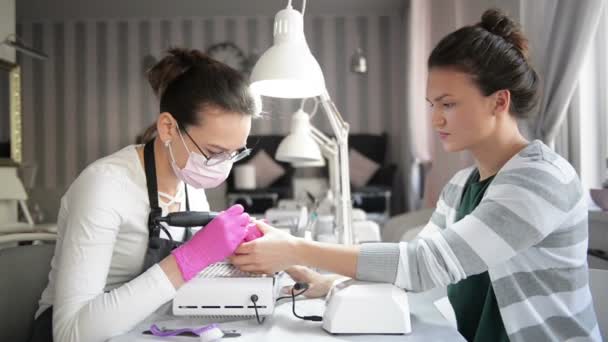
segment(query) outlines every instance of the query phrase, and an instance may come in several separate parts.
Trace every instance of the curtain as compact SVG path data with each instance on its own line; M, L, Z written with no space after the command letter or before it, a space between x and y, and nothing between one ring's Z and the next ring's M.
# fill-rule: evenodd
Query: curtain
M608 109L608 68L606 64L608 53L608 6L604 6L596 32L592 37L591 48L581 62L581 69L577 81L577 87L568 106L566 117L555 139L555 150L572 164L579 174L585 188L594 188L601 187L606 178L606 158L608 154L607 123Z
M552 146L556 136L559 132L560 126L568 112L568 106L576 88L584 57L590 49L598 24L604 0L566 1L547 0L527 1L521 0L521 19L524 30L530 41L532 61L540 75L542 80L542 96L537 114L526 123L528 138L539 139Z
M412 160L406 168L410 171L405 173L405 191L409 194L408 199L410 210L419 209L422 205L425 171L432 158L433 142L431 138L431 130L429 117L426 113L425 92L425 87L427 75L426 63L431 47L431 17L431 3L426 0L410 0L405 9L405 55L406 65L405 86L406 116L407 114L406 128L409 133L409 149L403 149L409 156L402 156L401 159Z

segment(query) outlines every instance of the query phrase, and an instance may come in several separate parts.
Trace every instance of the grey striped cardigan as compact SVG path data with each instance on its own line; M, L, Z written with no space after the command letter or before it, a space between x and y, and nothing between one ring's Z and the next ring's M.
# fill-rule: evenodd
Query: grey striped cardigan
M458 222L454 222L464 185L473 169L459 171L444 188L431 219L417 238L410 242L366 244L362 245L357 267L357 278L361 280L391 282L402 288L413 291L421 291L458 282L468 276L488 271L507 333L511 341L601 341L588 284L588 270L586 259L588 240L587 210L581 186L576 173L569 163L539 141L534 141L507 162L496 175L477 208Z

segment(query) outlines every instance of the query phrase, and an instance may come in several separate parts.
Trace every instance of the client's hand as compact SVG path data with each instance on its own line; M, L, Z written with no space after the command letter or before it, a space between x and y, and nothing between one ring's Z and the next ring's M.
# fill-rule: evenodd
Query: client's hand
M294 281L307 283L309 287L307 291L302 295L309 298L325 297L333 285L334 281L344 277L332 274L330 275L323 275L307 267L301 266L294 266L285 270ZM292 286L288 286L281 289L281 292L285 295L291 295Z
M250 223L250 218L241 205L235 205L221 213L202 229L197 232L190 240L174 250L172 252L184 280L188 281L202 270L209 265L222 260L231 255L243 240L248 233L253 237L256 233L247 228Z
M256 221L257 226L263 234L263 236L253 241L244 243L236 249L235 254L229 259L236 267L243 271L254 273L272 274L276 272L281 271L297 263L296 257L294 253L294 247L297 242L297 238L288 233L282 231L272 227L261 221Z

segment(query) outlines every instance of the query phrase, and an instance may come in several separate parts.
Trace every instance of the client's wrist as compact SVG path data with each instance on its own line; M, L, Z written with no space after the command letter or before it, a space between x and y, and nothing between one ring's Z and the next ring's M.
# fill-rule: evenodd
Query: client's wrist
M289 250L294 251L290 254L293 256L292 265L301 265L308 266L310 261L308 259L309 254L308 252L311 247L311 241L299 237L295 237L288 241Z

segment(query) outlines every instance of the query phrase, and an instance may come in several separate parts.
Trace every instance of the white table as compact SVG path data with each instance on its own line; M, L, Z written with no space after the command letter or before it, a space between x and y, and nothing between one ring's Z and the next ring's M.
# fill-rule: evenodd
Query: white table
M417 294L412 293L408 295L410 304L412 328L412 333L408 335L332 335L323 330L320 322L313 322L303 321L293 316L291 312L291 302L287 301L275 308L275 312L272 317L268 317L263 325L258 325L255 320L236 321L220 323L223 330L237 329L243 336L237 338L224 339L228 341L353 341L368 341L372 339L376 342L383 341L466 341L448 322L440 313L432 303L445 295L445 288ZM168 328L188 326L192 324L200 326L211 323L212 321L200 318L191 318L187 319L166 315L154 314L129 333L110 339L110 342L167 341L197 341L191 337L181 337L163 338L140 334L149 328L152 323L166 323ZM324 307L324 301L319 299L299 300L296 304L296 309L300 315L322 315Z

